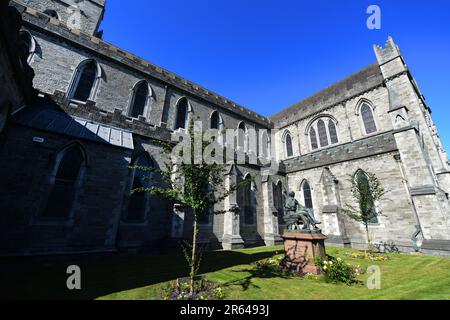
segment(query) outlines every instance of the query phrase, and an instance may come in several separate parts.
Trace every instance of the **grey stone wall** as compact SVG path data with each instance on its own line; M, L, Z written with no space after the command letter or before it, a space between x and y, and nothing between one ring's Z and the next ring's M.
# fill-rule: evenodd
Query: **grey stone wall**
M387 191L386 197L377 204L379 223L369 226L374 241L391 241L402 251L413 251L411 238L417 224L421 224L421 239L430 253L447 247L450 208L446 194L450 185L450 173L445 153L430 112L395 43L389 38L385 48L375 47L376 63L279 113L270 120L198 85L92 36L101 17L104 1L85 1L87 17L82 30L69 29L64 21L53 20L28 7L18 6L37 45L32 65L36 73L35 88L50 96L66 113L132 131L136 147L134 152L86 142L82 142L91 158L86 181L77 203L76 218L72 225L42 224L37 217L51 166L51 155L71 139L14 125L0 145L0 173L7 177L0 185L0 210L7 210L1 235L10 240L0 243L2 253L62 252L156 247L171 236L172 204L156 200L146 220L140 223L129 223L123 219L131 188L130 160L140 151L148 151L161 166L163 161L157 141L168 141L175 124L177 102L184 97L189 101L189 118L202 121L204 128L208 127L212 111L219 111L224 128L236 128L243 121L248 128L265 129L274 127L278 130L273 141L275 161L280 161L280 172L268 177L263 176L259 165L235 165L226 176L227 181L250 174L255 180L252 188L255 195L256 216L254 225L245 225L243 216L220 215L212 217L210 223L200 226L200 242L216 247L222 242L224 248L277 243L284 227L278 224L271 186L281 180L285 192L295 190L300 203L306 203L299 186L306 180L310 183L316 217L323 222L322 227L332 242L362 248L366 242L363 227L342 214L342 207L352 202L349 177L359 169L376 174ZM76 67L85 59L95 59L101 69L101 80L92 102L76 103L66 98ZM312 151L308 135L309 125L321 117L335 120L339 143ZM127 116L133 87L141 80L146 80L153 91L150 104L145 116L134 120ZM359 108L364 101L372 107L377 133L366 134ZM22 0L27 6L34 6L41 11L50 6L62 11L61 2ZM185 214L182 236L189 240L192 232L192 215L188 210ZM294 156L287 160L283 140L287 131L292 135ZM45 138L44 145L31 142L35 134ZM221 205L225 210L236 200L231 197ZM8 71L0 70L8 77Z
M49 190L49 178L54 168L56 154L74 140L70 138L12 124L8 130L8 136L0 150L0 174L2 178L0 185L0 209L1 214L0 232L1 238L0 251L2 255L9 254L58 253L115 250L117 224L120 218L122 202L128 175L128 166L131 155L129 150L107 146L86 141L80 142L85 149L88 157L88 164L77 198L72 219L61 221L56 220L50 221L41 219L41 214L47 200L46 195ZM44 138L43 144L33 142L34 137Z
M52 10L56 11L59 20L70 28L75 28L87 33L93 35L97 32L105 10L105 0L85 0L81 1L67 0L16 0L17 2L32 8L42 13L48 10Z

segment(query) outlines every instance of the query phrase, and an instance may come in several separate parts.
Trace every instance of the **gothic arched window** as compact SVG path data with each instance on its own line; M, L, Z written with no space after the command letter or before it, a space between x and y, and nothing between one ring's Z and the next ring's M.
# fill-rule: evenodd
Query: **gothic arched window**
M75 145L62 151L57 158L57 165L53 173L51 180L51 189L43 215L46 218L69 218L73 207L76 192L82 173L85 163L84 153L79 146Z
M312 193L310 185L308 182L309 181L305 181L302 186L303 198L304 202L304 206L308 209L313 210L313 206Z
M249 225L253 225L255 222L255 215L256 211L255 202L255 193L251 176L247 175L244 179L245 183L238 191L238 202L241 212L243 216L244 224Z
M288 133L285 138L285 147L286 157L289 158L293 156L293 149L292 138L290 134Z
M313 151L319 148L319 143L321 148L322 148L339 143L337 128L337 122L330 116L322 116L312 122L309 126L309 131L307 131L309 135L311 150Z
M216 111L214 111L211 116L210 123L210 129L214 129L219 130L220 128L220 117L218 112Z
M314 128L311 127L309 133L311 146L312 150L314 150L318 149L318 145L316 132Z
M134 118L138 118L140 116L145 116L145 110L148 104L148 101L150 96L150 92L148 84L146 81L141 81L143 82L138 83L133 90L129 112L129 116Z
M317 124L318 131L320 144L321 147L325 147L328 146L329 142L328 141L327 133L325 124L323 120L319 120Z
M88 100L93 100L95 95L99 80L101 76L101 72L99 67L97 63L93 60L88 60L83 62L78 66L73 79L69 95L69 98L77 101L84 102Z
M331 144L335 144L338 143L338 140L336 127L335 123L331 120L329 120L328 125L329 132Z
M362 170L358 170L355 175L356 183L358 189L358 193L361 197L361 205L365 206L360 208L362 212L372 212L369 219L369 223L378 223L378 219L377 214L375 203L372 196L369 179L366 173Z
M138 189L144 189L149 187L152 181L151 182L152 173L148 171L142 169L136 168L133 173L133 181L131 191L132 191L129 199L127 211L126 216L127 221L137 222L145 220L149 210L151 196L146 192L133 192ZM153 168L154 166L153 160L151 159L149 155L145 153L136 159L133 165L137 167L148 168Z
M177 108L176 121L175 126L175 130L180 129L187 129L188 113L189 109L188 100L185 98L183 98L178 101Z
M279 224L284 224L284 208L283 193L283 189L281 181L277 183L279 184L273 184L273 204L275 208L278 212L278 218Z
M361 114L366 133L367 134L371 134L377 132L377 128L375 122L372 108L367 103L363 103L361 106Z

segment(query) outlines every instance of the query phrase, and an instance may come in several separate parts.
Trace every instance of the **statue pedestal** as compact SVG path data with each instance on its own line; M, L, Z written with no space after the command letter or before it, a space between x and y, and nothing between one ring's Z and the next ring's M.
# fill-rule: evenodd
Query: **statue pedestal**
M283 262L283 266L295 271L301 275L309 273L316 275L321 274L320 269L314 262L316 258L324 259L326 257L325 244L327 237L320 233L293 233L285 232L282 237L284 241L284 245L286 254L285 260Z

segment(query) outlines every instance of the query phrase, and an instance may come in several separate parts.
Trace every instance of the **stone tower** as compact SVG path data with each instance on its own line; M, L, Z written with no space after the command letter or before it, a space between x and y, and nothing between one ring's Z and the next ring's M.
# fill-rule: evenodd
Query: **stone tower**
M98 32L99 26L104 16L106 0L17 0L18 2L44 13L55 19L59 20L65 24L71 29L78 29L84 32L92 35L99 36Z
M404 180L407 184L417 225L421 230L423 238L422 251L427 252L450 247L448 237L450 230L449 197L450 173L447 160L447 156L441 142L435 126L431 117L431 110L426 104L425 100L409 70L399 49L390 36L384 49L375 45L375 52L388 90L389 100L389 113L394 129L394 135L398 148L399 153L396 159L399 163Z

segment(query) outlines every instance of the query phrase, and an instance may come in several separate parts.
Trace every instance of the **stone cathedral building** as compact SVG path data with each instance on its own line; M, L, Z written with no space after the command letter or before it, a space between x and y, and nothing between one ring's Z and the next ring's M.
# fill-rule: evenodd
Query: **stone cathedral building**
M375 173L388 193L376 206L370 229L373 239L405 252L420 251L430 254L450 255L450 169L448 159L431 116L431 112L396 43L390 37L384 48L375 45L372 64L335 84L269 118L262 116L192 82L137 57L102 40L99 26L105 12L105 0L19 0L11 3L22 16L21 43L26 46L27 62L34 70L33 86L39 93L36 99L25 99L18 91L23 82L14 80L9 65L1 63L0 133L0 256L20 255L105 252L159 248L183 238L188 238L192 229L192 218L188 210L145 194L131 194L132 189L158 182L145 180L141 171L130 169L131 165L164 166L159 141L170 141L172 132L185 129L190 119L198 119L211 128L240 128L244 133L254 129L258 132L276 131L259 145L278 165L278 173L263 175L263 164L238 164L229 166L225 178L228 183L253 178L252 182L222 203L225 209L238 205L240 214L210 215L201 220L200 240L212 248L230 249L248 246L279 244L283 228L283 198L288 191L294 191L299 202L309 208L320 222L330 245L360 248L366 243L364 227L345 216L341 209L350 201L351 175L361 183L367 180L366 172ZM246 142L238 141L238 150L249 153ZM3 44L0 59L7 59Z

